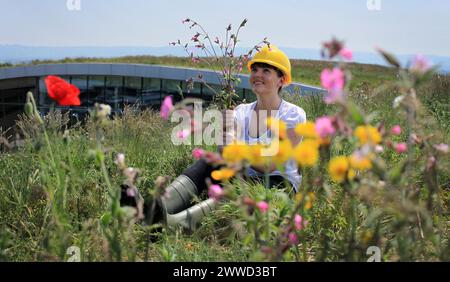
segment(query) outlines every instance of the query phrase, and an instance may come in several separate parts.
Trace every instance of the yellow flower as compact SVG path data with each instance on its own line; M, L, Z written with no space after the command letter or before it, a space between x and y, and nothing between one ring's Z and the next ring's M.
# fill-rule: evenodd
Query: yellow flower
M312 208L312 203L315 199L315 194L313 192L309 192L306 198L307 200L305 204L305 209L308 210L311 208Z
M311 167L315 165L317 163L319 155L318 148L319 145L317 141L310 139L306 139L295 147L294 153L294 157L298 164L305 167Z
M245 159L248 153L248 149L246 144L240 143L231 143L223 148L222 156L225 161L229 163L236 163L240 162L244 159Z
M347 174L347 178L351 181L352 180L356 177L356 171L353 169L349 169Z
M283 139L287 138L287 127L285 123L281 120L270 117L269 116L266 120L267 127L271 130L271 132L277 136L278 136Z
M355 169L363 171L372 168L372 164L369 158L364 156L358 156L357 154L353 154L349 157L350 165L351 167Z
M295 196L295 200L298 204L299 203L303 200L303 194L301 192L297 192Z
M284 164L292 156L293 150L291 143L289 139L285 139L285 140L272 141L270 145L269 144L268 152L273 154L271 157L271 159L275 164L280 165ZM275 143L278 143L278 147L277 149L277 144Z
M211 176L213 179L218 181L227 180L233 176L234 176L235 172L233 169L227 168L223 168L221 169L212 171Z
M330 137L325 137L327 138L319 138L318 141L319 145L322 146L327 146L331 144L331 140Z
M381 141L381 135L376 127L374 127L370 125L365 125L367 126L359 126L355 129L354 134L358 139L360 144L363 145L368 143L373 145L375 144L379 144Z
M349 168L349 162L347 157L343 156L338 156L330 160L328 167L329 173L332 179L337 182L339 183L344 181L347 175L347 172Z
M295 196L295 200L297 203L301 203L305 197L305 203L304 208L307 210L311 208L312 208L312 204L315 199L315 195L313 192L309 192L304 198L303 195L301 192L297 192Z
M264 165L266 162L266 157L262 156L262 152L261 151L264 147L264 146L260 144L256 144L254 145L249 145L247 148L247 154L246 158L251 165L255 165L257 166Z
M302 136L306 138L317 138L319 137L316 131L315 124L315 123L308 121L306 123L302 123L297 125L294 130L296 134Z

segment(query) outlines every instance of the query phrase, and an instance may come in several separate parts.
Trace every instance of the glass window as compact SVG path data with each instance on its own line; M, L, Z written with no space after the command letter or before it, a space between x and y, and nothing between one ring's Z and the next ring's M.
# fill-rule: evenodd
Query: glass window
M164 96L172 95L174 103L177 102L181 101L182 97L180 93L182 91L179 80L171 80L163 79L162 82L162 98L166 97Z
M105 98L105 103L110 105L113 109L117 110L120 109L120 106L122 102L122 83L123 77L121 76L108 76L106 77Z
M89 99L87 105L89 107L93 107L95 103L105 103L105 77L103 76L89 76L88 89L89 95Z
M141 93L141 84L142 80L141 77L125 77L125 81L123 95L123 103L133 105L137 103L140 97Z
M144 78L143 81L143 87L141 97L142 103L145 105L160 105L161 101L161 81L160 79L150 78Z
M215 97L218 92L219 94L222 88L221 85L215 85L211 84L205 85L204 83L203 88L203 99L206 101L211 101L214 95Z
M81 107L88 107L89 100L88 85L87 76L71 76L71 81L70 79L71 84L75 85L80 91L80 95L79 96L81 103Z
M183 81L182 84L183 93L185 98L188 97L202 98L201 97L201 83L199 82L195 82Z

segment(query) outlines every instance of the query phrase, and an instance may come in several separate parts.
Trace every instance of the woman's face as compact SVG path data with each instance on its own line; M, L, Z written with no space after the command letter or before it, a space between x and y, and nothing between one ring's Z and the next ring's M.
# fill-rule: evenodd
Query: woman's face
M279 77L276 71L269 67L263 66L259 66L255 64L251 66L250 82L252 90L255 94L261 95L268 94L274 94L272 93L278 94L278 89L282 86L284 81L284 77Z

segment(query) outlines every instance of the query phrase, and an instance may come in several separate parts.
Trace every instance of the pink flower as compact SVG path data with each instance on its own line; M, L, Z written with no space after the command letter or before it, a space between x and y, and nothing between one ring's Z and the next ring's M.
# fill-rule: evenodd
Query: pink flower
M189 135L190 134L190 130L186 129L184 129L176 133L177 137L181 140L182 140L186 139Z
M269 208L269 204L268 203L264 201L261 201L256 204L256 205L258 209L259 209L261 213L263 213L267 212L268 208Z
M323 70L320 77L322 85L328 92L328 94L324 99L327 104L332 104L343 98L343 89L345 82L345 75L343 71L339 68L334 68L332 71L328 69Z
M294 245L298 244L298 238L295 232L292 232L288 234L288 239L290 243L290 244Z
M165 119L166 120L168 119L170 111L172 111L173 107L172 97L170 96L166 96L161 106L160 113L161 118Z
M437 144L433 145L434 148L439 151L443 153L447 153L449 152L449 148L448 144L440 143L442 144Z
M400 154L406 152L407 150L407 144L405 143L399 143L395 145L395 148L396 152Z
M217 201L224 195L224 191L223 191L222 187L216 184L212 184L214 185L209 186L208 191L208 196L216 201Z
M303 221L303 219L301 215L296 214L294 218L295 228L298 230L302 230L304 226Z
M392 127L390 131L392 135L400 135L402 130L400 126L398 125L396 125Z
M424 73L430 69L431 68L431 64L429 60L424 56L421 54L417 54L413 59L412 64L410 68L410 71L418 73Z
M379 145L376 145L375 148L375 152L378 153L382 153L384 150L383 146Z
M205 151L203 149L199 148L194 148L192 152L192 156L197 160L199 160L205 153Z
M127 196L131 197L135 197L137 193L136 192L136 188L133 186L129 186L126 190L126 192Z
M352 61L353 56L352 51L350 49L343 47L345 48L343 48L339 51L339 55L343 57L345 59L350 61L351 59Z
M333 127L331 118L327 116L325 116L317 119L315 123L315 128L318 135L322 138L332 135L335 133L335 128Z

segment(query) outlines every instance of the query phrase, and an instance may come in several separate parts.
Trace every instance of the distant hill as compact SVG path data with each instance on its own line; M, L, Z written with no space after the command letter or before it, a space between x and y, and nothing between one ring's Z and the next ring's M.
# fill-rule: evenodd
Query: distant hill
M182 48L169 46L165 47L135 47L131 46L113 47L42 47L15 45L0 45L0 63L10 63L14 64L21 63L27 63L33 60L57 60L65 58L86 57L96 57L100 58L126 56L146 55L159 56L187 56ZM289 48L282 48L291 59L321 60L320 54L319 50L311 49ZM354 52L354 62L369 64L385 65L384 61L379 54L366 52ZM450 57L429 55L427 57L435 64L440 64L442 72L450 73ZM406 64L411 59L412 55L397 55L402 64ZM242 54L247 52L248 48L238 48L236 54Z

